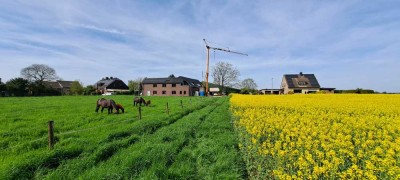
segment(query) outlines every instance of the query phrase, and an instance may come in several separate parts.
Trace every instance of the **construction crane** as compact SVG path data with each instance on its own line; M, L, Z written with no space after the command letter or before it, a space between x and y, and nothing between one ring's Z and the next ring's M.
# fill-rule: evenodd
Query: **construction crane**
M209 69L209 61L210 49L216 50L223 51L231 53L235 53L236 54L248 56L248 54L238 52L229 50L230 49L225 49L214 47L209 46L206 40L204 38L203 40L205 43L207 49L206 66L206 73L205 78L206 84L205 91L205 95L208 96L208 85Z

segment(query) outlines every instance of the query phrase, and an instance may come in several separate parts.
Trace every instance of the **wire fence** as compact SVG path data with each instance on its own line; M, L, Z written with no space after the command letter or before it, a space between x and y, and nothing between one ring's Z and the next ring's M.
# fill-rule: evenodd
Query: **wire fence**
M108 126L115 125L127 122L136 120L140 120L139 117L135 117L135 118L106 124L101 125L84 129L68 131L66 132L60 132L55 135L59 136L62 135L66 135L81 132L83 132L95 129L102 127L106 127ZM17 148L17 147L26 145L30 144L43 140L48 139L48 137L46 136L44 137L43 137L26 142L22 143L13 146L3 147L5 148L0 148L1 151L11 149ZM184 108L183 101L178 102L180 103L173 103L171 104L167 102L165 113L168 115L165 117L169 117L170 107L179 107L176 109L181 109L177 111L174 112L177 113L182 112L182 111ZM150 115L141 115L141 118L151 119L152 118L158 117L160 116ZM197 105L201 104L203 102L197 103L200 101L195 101L195 102L193 105L193 103L190 99L188 105L191 107L194 105Z

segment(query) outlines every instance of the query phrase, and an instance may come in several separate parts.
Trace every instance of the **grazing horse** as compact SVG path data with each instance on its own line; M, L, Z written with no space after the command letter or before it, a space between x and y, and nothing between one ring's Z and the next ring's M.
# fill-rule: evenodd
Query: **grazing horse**
M133 101L133 105L136 106L137 106L138 103L141 107L142 103L146 106L147 106L147 104L145 100L141 97L135 97Z
M103 112L104 108L108 108L108 114L112 114L113 112L114 107L117 111L117 113L119 113L119 109L116 104L114 100L110 99L111 100L104 99L106 98L100 98L102 99L98 99L96 103L96 108L95 112L99 112L98 111L101 105L101 108L102 106L101 112Z
M122 105L120 104L116 104L117 108L120 109L121 109L122 113L124 113L124 109ZM117 111L118 111L118 110L117 109Z

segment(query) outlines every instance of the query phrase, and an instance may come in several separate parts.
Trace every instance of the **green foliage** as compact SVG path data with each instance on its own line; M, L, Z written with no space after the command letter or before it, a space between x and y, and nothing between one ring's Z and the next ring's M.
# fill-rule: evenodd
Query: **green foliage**
M83 94L86 95L96 95L96 90L94 86L93 85L89 85L85 87L83 91Z
M242 88L240 92L240 94L257 94L258 92L256 89Z
M228 107L228 98L180 97L143 97L153 102L151 107L142 106L142 120L138 119L138 108L131 105L133 96L125 96L120 95L105 97L114 99L118 103L124 106L126 113L120 114L95 113L95 103L97 99L105 96L72 96L9 98L5 101L0 101L0 115L0 157L0 179L57 179L61 177L67 179L128 179L132 178L155 179L189 178L200 179L204 178L215 179L235 179L243 177L242 164L238 154L236 136L232 128ZM55 120L55 129L56 143L53 150L47 150L47 120ZM165 113L167 101L169 105L169 114ZM182 99L184 107L179 106Z
M27 92L29 82L28 81L28 80L21 78L15 78L6 82L6 88L9 93L15 96L23 96L27 95L28 91Z
M327 91L323 90L319 90L321 91L317 91L316 94L327 94Z
M128 81L128 85L130 92L130 94L139 95L143 88L143 83L142 85L143 78L140 78L140 77L135 80L130 80Z
M1 83L1 78L0 81L0 96L5 96L5 91L7 90L6 87L6 83L5 85L2 81Z
M78 81L73 81L70 88L70 93L73 95L82 95L84 91L84 89L80 82Z
M373 94L376 92L373 90L368 89L356 88L358 89L348 90L335 90L335 93L352 94Z

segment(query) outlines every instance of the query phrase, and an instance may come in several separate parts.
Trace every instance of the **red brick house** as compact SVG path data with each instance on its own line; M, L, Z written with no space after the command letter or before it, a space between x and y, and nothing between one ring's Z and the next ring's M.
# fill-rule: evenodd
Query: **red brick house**
M142 90L143 95L150 96L193 96L198 95L201 84L199 80L189 78L181 76L177 77L173 76L175 75L170 75L169 77L165 78L146 78L142 81L143 87L143 92Z

